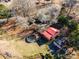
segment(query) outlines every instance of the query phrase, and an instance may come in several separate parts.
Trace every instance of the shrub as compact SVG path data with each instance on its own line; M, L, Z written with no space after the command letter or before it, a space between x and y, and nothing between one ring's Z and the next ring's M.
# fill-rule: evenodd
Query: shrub
M77 30L78 26L77 22L73 20L71 20L68 25L68 27L70 30L71 31Z
M59 16L58 19L58 23L62 24L63 25L68 25L68 18L64 16Z
M0 10L2 10L6 9L6 6L2 4L0 4Z
M1 10L0 13L0 19L7 18L11 17L11 13L7 10Z
M71 31L70 35L69 36L69 37L70 41L69 39L71 46L72 46L78 49L79 49L79 28L77 27L79 27L77 23L73 21L72 21L69 23L73 25L69 26L69 27Z
M11 14L7 7L1 4L0 5L0 19L7 18L11 17Z

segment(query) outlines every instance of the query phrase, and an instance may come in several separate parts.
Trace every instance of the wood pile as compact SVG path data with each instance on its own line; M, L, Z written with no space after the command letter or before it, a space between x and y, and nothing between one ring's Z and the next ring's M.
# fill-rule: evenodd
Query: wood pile
M8 35L18 35L23 37L27 35L28 34L33 32L33 30L37 28L36 24L33 24L31 25L27 28L26 29L20 26L22 24L18 25L15 24L17 24L16 20L18 20L16 18L12 18L7 21L9 22L6 22L6 23L2 25L1 29L5 30Z
M11 28L6 32L10 35L16 35L24 30L25 29L23 29L18 26L14 28Z
M4 24L3 23L2 29L6 30L10 28L14 25L15 25L16 21L16 19L14 17L13 19L9 19L9 21Z
M27 29L19 33L19 34L21 37L25 37L25 36L30 34L31 33L35 30L37 29L37 28L36 24L32 24L29 28L30 29Z

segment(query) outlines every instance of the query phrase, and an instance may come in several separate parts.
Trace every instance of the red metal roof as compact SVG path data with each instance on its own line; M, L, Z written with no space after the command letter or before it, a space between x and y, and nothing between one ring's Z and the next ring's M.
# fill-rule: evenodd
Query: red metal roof
M50 27L41 34L45 35L43 36L49 40L51 40L51 38L55 38L59 33L60 31L59 30L52 27Z
M51 40L49 39L53 37L47 32L45 31L42 33L45 37L46 38L49 40Z

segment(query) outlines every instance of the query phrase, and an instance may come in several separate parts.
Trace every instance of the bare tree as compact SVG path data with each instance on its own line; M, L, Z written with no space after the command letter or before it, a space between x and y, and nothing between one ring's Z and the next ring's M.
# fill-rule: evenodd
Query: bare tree
M68 16L72 10L75 4L76 4L76 0L69 0L68 3L69 8L70 6L69 11L67 15Z
M25 17L26 16L30 16L32 14L36 12L36 5L35 4L36 0L14 0L12 3L12 8L15 8L17 13L18 14Z

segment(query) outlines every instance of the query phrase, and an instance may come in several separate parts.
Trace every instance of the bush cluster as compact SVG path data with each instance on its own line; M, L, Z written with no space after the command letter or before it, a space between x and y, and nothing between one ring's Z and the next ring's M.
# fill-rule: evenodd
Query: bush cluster
M7 18L11 17L11 13L6 6L5 6L1 4L0 5L0 19Z

